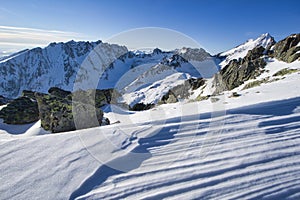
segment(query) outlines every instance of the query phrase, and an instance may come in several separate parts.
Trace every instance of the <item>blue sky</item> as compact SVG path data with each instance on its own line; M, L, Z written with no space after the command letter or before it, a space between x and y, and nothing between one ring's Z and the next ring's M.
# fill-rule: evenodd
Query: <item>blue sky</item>
M0 51L15 51L26 47L29 48L39 45L44 45L52 41L64 41L72 39L79 40L104 40L123 31L135 28L148 27L159 27L171 29L184 33L194 39L209 52L213 54L226 50L246 41L247 39L257 37L262 34L268 32L275 37L276 40L282 39L292 33L300 33L300 1L296 0L275 1L251 0L213 0L209 1L199 0L104 0L11 0L0 0Z

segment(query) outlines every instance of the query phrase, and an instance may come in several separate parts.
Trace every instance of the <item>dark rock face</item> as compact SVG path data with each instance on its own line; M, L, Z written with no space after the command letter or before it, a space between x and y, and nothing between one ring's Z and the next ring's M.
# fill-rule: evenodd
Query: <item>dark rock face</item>
M23 90L21 96L30 98L34 100L36 99L35 96L35 92L27 90Z
M181 67L181 64L186 63L188 63L188 60L184 59L182 56L175 54L173 55L168 59L166 58L161 61L161 64L172 67L177 68L177 67Z
M211 57L211 55L203 49L201 47L200 49L196 48L185 48L185 47L183 48L177 52L178 55L182 57L186 60L203 61Z
M100 90L86 90L88 91L79 90L72 93L58 88L49 88L49 94L35 93L35 96L37 100L39 109L39 116L41 120L41 124L44 129L55 133L75 130L100 126L101 125L106 125L110 124L109 120L103 117L103 113L100 107L107 104L114 102L118 95L116 91L112 89Z
M169 90L162 98L159 103L161 104L174 103L178 102L178 98L177 98L175 93L171 90Z
M103 117L102 121L101 126L110 125L111 124L109 119L105 117Z
M74 120L75 125L77 130L79 129L83 129L101 126L102 125L103 117L103 112L101 109L89 104L85 104L81 102L74 102L73 100L72 108L72 112Z
M100 107L107 104L114 103L116 102L116 100L119 96L120 95L116 90L112 89L98 90L100 89L93 90L91 89L86 91L80 90L76 91L72 93L72 99L75 101L79 101L86 104L91 104L89 105L95 104L95 107Z
M103 111L93 105L82 102L73 102L66 98L63 98L49 94L36 93L35 95L38 103L39 111L39 116L41 120L41 125L45 130L49 130L53 133L76 130L77 129L81 129L95 127L101 125L103 117Z
M0 112L0 118L4 118L4 123L11 124L25 124L37 121L41 118L41 124L44 129L52 132L53 133L61 132L93 127L101 125L106 125L110 124L109 119L103 119L103 113L100 107L115 101L118 96L116 91L112 89L102 90L97 90L77 91L73 93L54 87L49 89L49 94L46 94L24 90L21 97L16 99L11 102L4 108ZM3 96L3 101L7 102Z
M266 65L265 59L261 57L265 54L265 49L262 47L258 47L251 50L249 51L246 56L242 59L237 60L233 60L227 65L217 74L215 75L214 80L214 85L216 86L216 90L215 92L216 94L226 90L231 90L239 86L249 79L253 79L261 74L263 69Z
M278 59L286 62L290 63L300 58L300 44L298 47L297 45L299 44L300 40L300 34L293 34L288 37L280 41L276 44L274 45L273 52L273 56Z
M195 90L204 85L205 84L205 80L202 78L198 78L196 79L192 78L188 80L187 81L190 86L191 84L191 89L194 90Z
M67 98L68 95L71 95L71 92L63 90L57 87L51 87L48 91L49 94L53 96L55 96L61 98Z
M39 117L39 113L38 106L36 101L30 98L26 97L20 97L12 101L5 107L0 111L0 118L3 118L4 122L4 123L11 124L26 124L38 121Z
M162 52L163 51L158 48L156 48L153 50L153 54L161 54Z
M244 59L241 61L245 60L243 61L245 62L249 61L248 62L258 59L263 55L264 55L265 50L262 46L258 46L260 47L257 47L249 51L248 52Z
M38 103L39 111L39 117L41 120L41 125L44 129L52 132L53 133L61 132L66 131L71 131L76 129L75 126L72 113L72 103L68 100L46 94L38 93L36 93L36 98Z
M175 103L179 101L179 99L187 99L190 95L189 91L191 90L195 90L205 84L205 80L202 78L200 78L196 79L192 78L187 80L182 84L177 86L168 91L168 93L163 96L159 103Z
M133 106L128 108L130 109L128 110L137 111L148 110L154 107L156 105L152 104L146 104L142 103L138 103Z

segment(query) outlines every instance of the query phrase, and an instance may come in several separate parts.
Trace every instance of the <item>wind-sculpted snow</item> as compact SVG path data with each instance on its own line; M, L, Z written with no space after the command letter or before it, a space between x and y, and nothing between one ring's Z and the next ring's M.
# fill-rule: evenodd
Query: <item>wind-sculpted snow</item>
M197 112L207 110L196 103L182 105L187 114L181 116L179 104L169 105L159 107L155 110L136 113L123 111L110 114L121 120L121 124L53 135L9 138L1 136L0 166L1 172L0 199L107 199L203 199L213 199L217 198L226 199L235 198L260 199L264 198L271 199L296 199L300 197L300 133L300 99L297 97L286 100L274 101L228 110L226 115L212 118L210 113L201 112L200 116ZM148 114L159 116L156 121L139 123L137 119ZM143 159L136 161L130 152L144 153ZM138 125L134 126L125 121L128 117L132 120L136 119ZM212 130L215 134L209 135Z
M214 129L222 129L222 135L217 135L216 138L210 138L211 142L208 146L203 146L204 141L208 138L204 137L209 129L209 121L204 114L203 118L191 122L191 121L178 121L175 118L160 135L165 137L157 137L158 140L147 140L147 143L141 145L147 145L152 157L143 162L141 166L127 173L120 172L113 174L104 181L88 187L93 188L87 194L77 197L77 199L215 199L215 198L229 199L229 198L240 199L240 198L262 199L262 198L281 199L288 198L296 199L300 195L300 162L297 161L300 157L300 147L299 147L300 137L298 133L300 129L299 119L299 113L292 113L299 106L299 97L285 101L279 101L255 106L231 110L224 119L225 123L222 127L213 127ZM159 138L167 144L161 146L157 145ZM209 148L209 153L205 156L202 155L206 148ZM272 112L275 107L282 107L278 112ZM182 131L175 133L180 124ZM213 142L218 141L212 149L210 145L214 145ZM193 128L198 125L199 129L195 131ZM223 120L219 118L211 120ZM84 188L78 188L84 190Z

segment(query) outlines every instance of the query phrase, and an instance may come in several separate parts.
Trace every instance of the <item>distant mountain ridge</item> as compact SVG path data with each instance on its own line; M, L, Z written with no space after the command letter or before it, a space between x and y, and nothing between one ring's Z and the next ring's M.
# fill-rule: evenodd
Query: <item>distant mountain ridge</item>
M84 60L95 47L100 46L103 51L113 56L119 51L126 53L128 51L126 47L104 43L100 41L94 42L80 42L70 41L66 43L52 43L44 48L36 48L16 53L16 56L12 56L7 59L0 61L0 69L1 75L0 88L0 92L3 96L10 97L16 97L24 90L29 90L43 92L47 92L49 88L55 86L67 90L72 90L74 81L75 81L77 71Z
M266 50L276 49L274 56L280 56L284 59L297 59L299 54L299 45L294 45L295 42L293 38L293 49L286 55L289 43L291 39L287 38L282 42L276 43L274 39L270 34L266 33L255 39L251 39L244 43L232 49L213 56L203 49L184 48L166 52L159 49L155 49L151 52L139 51L130 51L124 46L120 46L116 44L108 44L100 41L92 42L79 42L71 41L64 43L52 43L44 48L36 48L19 52L0 60L0 70L1 74L0 87L0 95L5 97L14 98L20 95L23 90L28 90L46 93L50 87L57 87L65 90L72 91L76 80L77 73L84 61L90 64L94 70L94 75L99 77L98 89L104 89L115 88L119 90L122 95L121 101L129 105L133 105L137 103L155 104L174 87L183 83L187 80L193 78L203 78L207 79L211 78L220 70L227 66L231 61L242 59L247 55L249 51L262 46ZM88 71L81 77L83 80L89 80Z
M102 43L101 41L93 42L80 42L70 41L66 43L52 43L44 48L36 48L29 50L25 50L5 58L0 61L0 70L2 78L0 81L0 94L6 97L14 98L21 94L22 90L28 90L42 92L46 93L50 87L58 87L65 90L72 91L78 70L86 59L95 68L100 80L97 88L104 89L112 88L117 85L123 88L138 78L138 76L155 66L159 64L160 66L164 65L173 68L178 67L187 62L183 57L190 59L194 59L190 52L196 53L196 57L200 58L204 60L211 57L205 50L185 49L185 53L175 51L165 52L155 48L152 53L131 52L124 46L113 44ZM128 72L134 68L148 64L148 67L138 69L139 73L135 75L134 79L127 79L122 85L119 80ZM95 60L92 56L97 56ZM181 55L176 57L177 53ZM193 68L190 64L188 67ZM93 62L97 59L97 63ZM185 71L181 67L181 71ZM88 75L85 79L89 79ZM108 66L101 66L108 64ZM95 53L92 55L91 52Z

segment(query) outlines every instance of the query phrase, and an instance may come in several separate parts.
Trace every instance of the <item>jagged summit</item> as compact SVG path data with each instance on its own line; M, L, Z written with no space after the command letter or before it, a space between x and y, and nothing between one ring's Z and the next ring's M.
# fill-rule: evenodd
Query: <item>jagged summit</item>
M6 59L0 61L0 70L1 74L0 87L0 94L6 97L17 97L23 90L27 90L43 92L47 92L49 88L55 86L67 90L72 91L77 72L86 57L91 53L93 49L97 47L97 51L102 52L101 57L104 61L108 61L123 54L127 53L128 51L126 47L112 44L102 43L101 41L91 42L82 42L68 41L70 42L50 43L47 47L43 48L38 47L33 49L20 52ZM96 68L100 71L101 67L98 63L94 63ZM104 58L105 55L109 55L110 58Z
M64 44L69 45L76 45L85 43L89 43L98 45L103 42L101 40L93 41L80 41L70 40L66 42L52 42L47 46L54 46L59 44L64 45Z
M234 48L219 54L220 57L225 57L225 61L224 59L220 64L222 68L228 64L231 60L236 59L243 58L247 55L248 51L260 46L264 47L265 49L269 49L270 47L276 43L274 39L269 33L264 33L266 34L263 34L256 39L250 39L244 43Z
M194 48L182 47L184 48L175 51L175 53L181 56L185 59L187 60L202 61L207 59L211 57L211 55L206 51L202 48Z
M155 48L152 53L153 54L161 54L163 51L161 49L157 48Z

